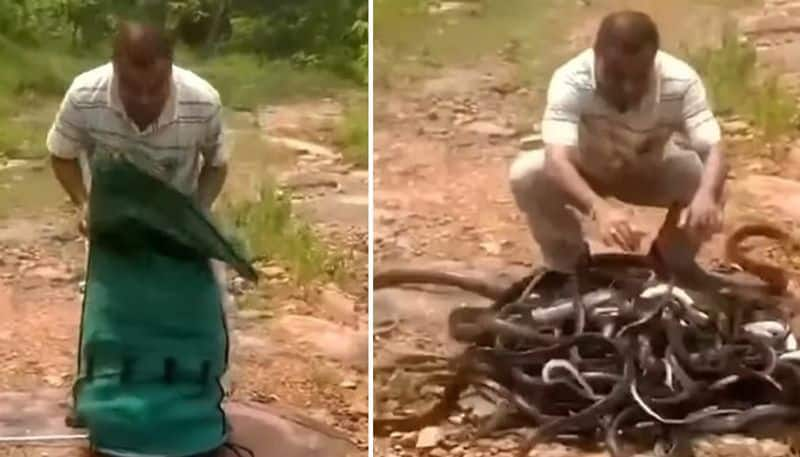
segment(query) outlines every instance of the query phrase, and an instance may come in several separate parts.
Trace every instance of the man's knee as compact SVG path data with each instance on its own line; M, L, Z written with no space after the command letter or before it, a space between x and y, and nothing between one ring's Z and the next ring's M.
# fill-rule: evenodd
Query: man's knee
M512 193L518 204L531 198L535 197L545 177L545 155L543 150L522 152L513 162L509 171L509 180Z
M700 185L704 168L703 164L698 154L692 151L681 150L673 152L668 162L668 167L666 175L668 180L667 185L668 191L674 202L682 206L688 205L694 197Z

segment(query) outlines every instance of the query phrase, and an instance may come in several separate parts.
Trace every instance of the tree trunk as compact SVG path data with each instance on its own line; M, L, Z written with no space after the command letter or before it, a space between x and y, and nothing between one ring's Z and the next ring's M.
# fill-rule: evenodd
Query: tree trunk
M229 0L221 0L214 16L210 30L206 39L204 54L207 56L211 56L217 47L215 45L218 39L220 32L223 19L226 13L229 9Z

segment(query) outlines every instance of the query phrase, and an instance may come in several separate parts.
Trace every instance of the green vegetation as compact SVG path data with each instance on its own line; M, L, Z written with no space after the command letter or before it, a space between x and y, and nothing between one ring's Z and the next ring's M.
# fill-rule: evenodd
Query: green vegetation
M225 53L241 53L255 55L268 60L288 60L297 65L325 67L344 76L364 82L367 68L367 32L368 4L365 0L188 0L0 0L0 29L5 37L17 43L33 48L50 48L56 43L69 42L74 52L91 53L103 47L119 18L143 19L164 26L178 42L207 57Z
M218 90L226 106L239 110L251 110L260 105L299 98L330 96L340 91L353 88L353 83L327 68L313 66L302 67L285 60L269 61L261 61L250 55L240 53L223 55L210 59L203 59L187 50L182 50L176 57L176 63L190 69L206 79Z
M225 104L238 109L252 109L261 104L284 99L333 95L344 89L365 90L368 65L367 0L275 0L271 1L221 0L0 0L0 113L0 158L32 157L43 154L43 139L61 98L74 76L107 60L109 38L119 17L145 19L163 24L176 39L178 46L177 63L191 69L207 79L218 88Z
M367 169L369 164L369 146L368 142L369 134L369 124L368 99L364 97L359 97L358 100L351 101L345 113L344 119L337 129L336 136L336 140L338 145L343 148L342 152L345 160L359 168L363 169Z
M57 106L58 100L69 85L72 76L96 63L92 59L65 55L63 53L42 51L35 54L10 39L0 35L0 61L4 62L0 70L0 128L3 132L0 136L0 157L21 158L40 155L43 148L44 136Z
M292 212L291 195L270 184L266 184L262 188L257 199L253 200L233 201L222 202L218 211L218 217L226 230L244 243L243 249L255 260L274 260L288 267L291 271L297 283L306 283L316 279L341 280L345 273L346 259L343 254L332 252L315 233L310 225L296 218Z
M374 64L376 85L383 84L394 76L409 73L416 75L426 66L435 67L442 65L468 65L481 58L508 47L514 48L514 57L520 63L523 85L540 80L553 68L552 49L566 43L566 39L559 32L559 28L575 18L579 11L577 2L559 2L552 0L491 0L464 2L464 9L438 13L430 11L440 2L425 0L375 0L374 7L376 59Z
M740 115L750 120L769 137L785 133L796 128L798 109L794 98L779 86L777 76L758 74L755 48L748 44L740 42L738 32L732 25L725 28L721 47L714 49L707 48L694 50L684 47L684 53L690 63L703 77L711 100L716 112L721 115L732 114Z

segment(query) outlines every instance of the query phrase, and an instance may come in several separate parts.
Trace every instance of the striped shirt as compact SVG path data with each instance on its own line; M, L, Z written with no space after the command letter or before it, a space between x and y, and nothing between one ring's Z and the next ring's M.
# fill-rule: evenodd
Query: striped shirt
M618 112L596 93L595 58L593 49L587 49L555 71L550 83L542 125L542 136L545 144L575 147L579 148L579 160L584 172L600 177L612 175L619 171L642 167L657 166L668 143L672 140L683 142L691 149L703 155L721 139L720 128L709 106L704 85L698 74L686 63L662 51L657 53L649 88L640 105L624 113Z
M80 160L87 190L91 181L88 164L94 154L111 152L131 155L130 159L184 194L190 195L195 192L200 171L203 165L220 166L227 162L228 156L223 139L220 98L218 92L207 82L188 70L173 65L171 93L159 118L142 132L127 116L119 97L112 64L108 63L77 76L66 93L46 140L49 152L56 157Z

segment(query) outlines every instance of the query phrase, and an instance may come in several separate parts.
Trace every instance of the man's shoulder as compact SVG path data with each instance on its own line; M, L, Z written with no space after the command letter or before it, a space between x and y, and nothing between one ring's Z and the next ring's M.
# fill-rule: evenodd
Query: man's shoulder
M592 79L593 77L594 53L593 49L588 48L573 57L556 69L552 77L552 81L571 86L578 89L585 89L590 90L593 85Z
M76 76L71 83L66 95L76 102L88 102L104 100L107 95L108 86L110 82L113 72L111 63L107 63L88 70Z
M672 83L672 85L679 85L688 86L700 80L700 77L695 69L687 62L671 54L664 51L659 51L656 57L658 72L662 82Z
M220 96L217 90L206 80L192 71L178 66L173 66L173 72L176 82L179 86L179 103L187 104L206 105L216 107L221 106Z

